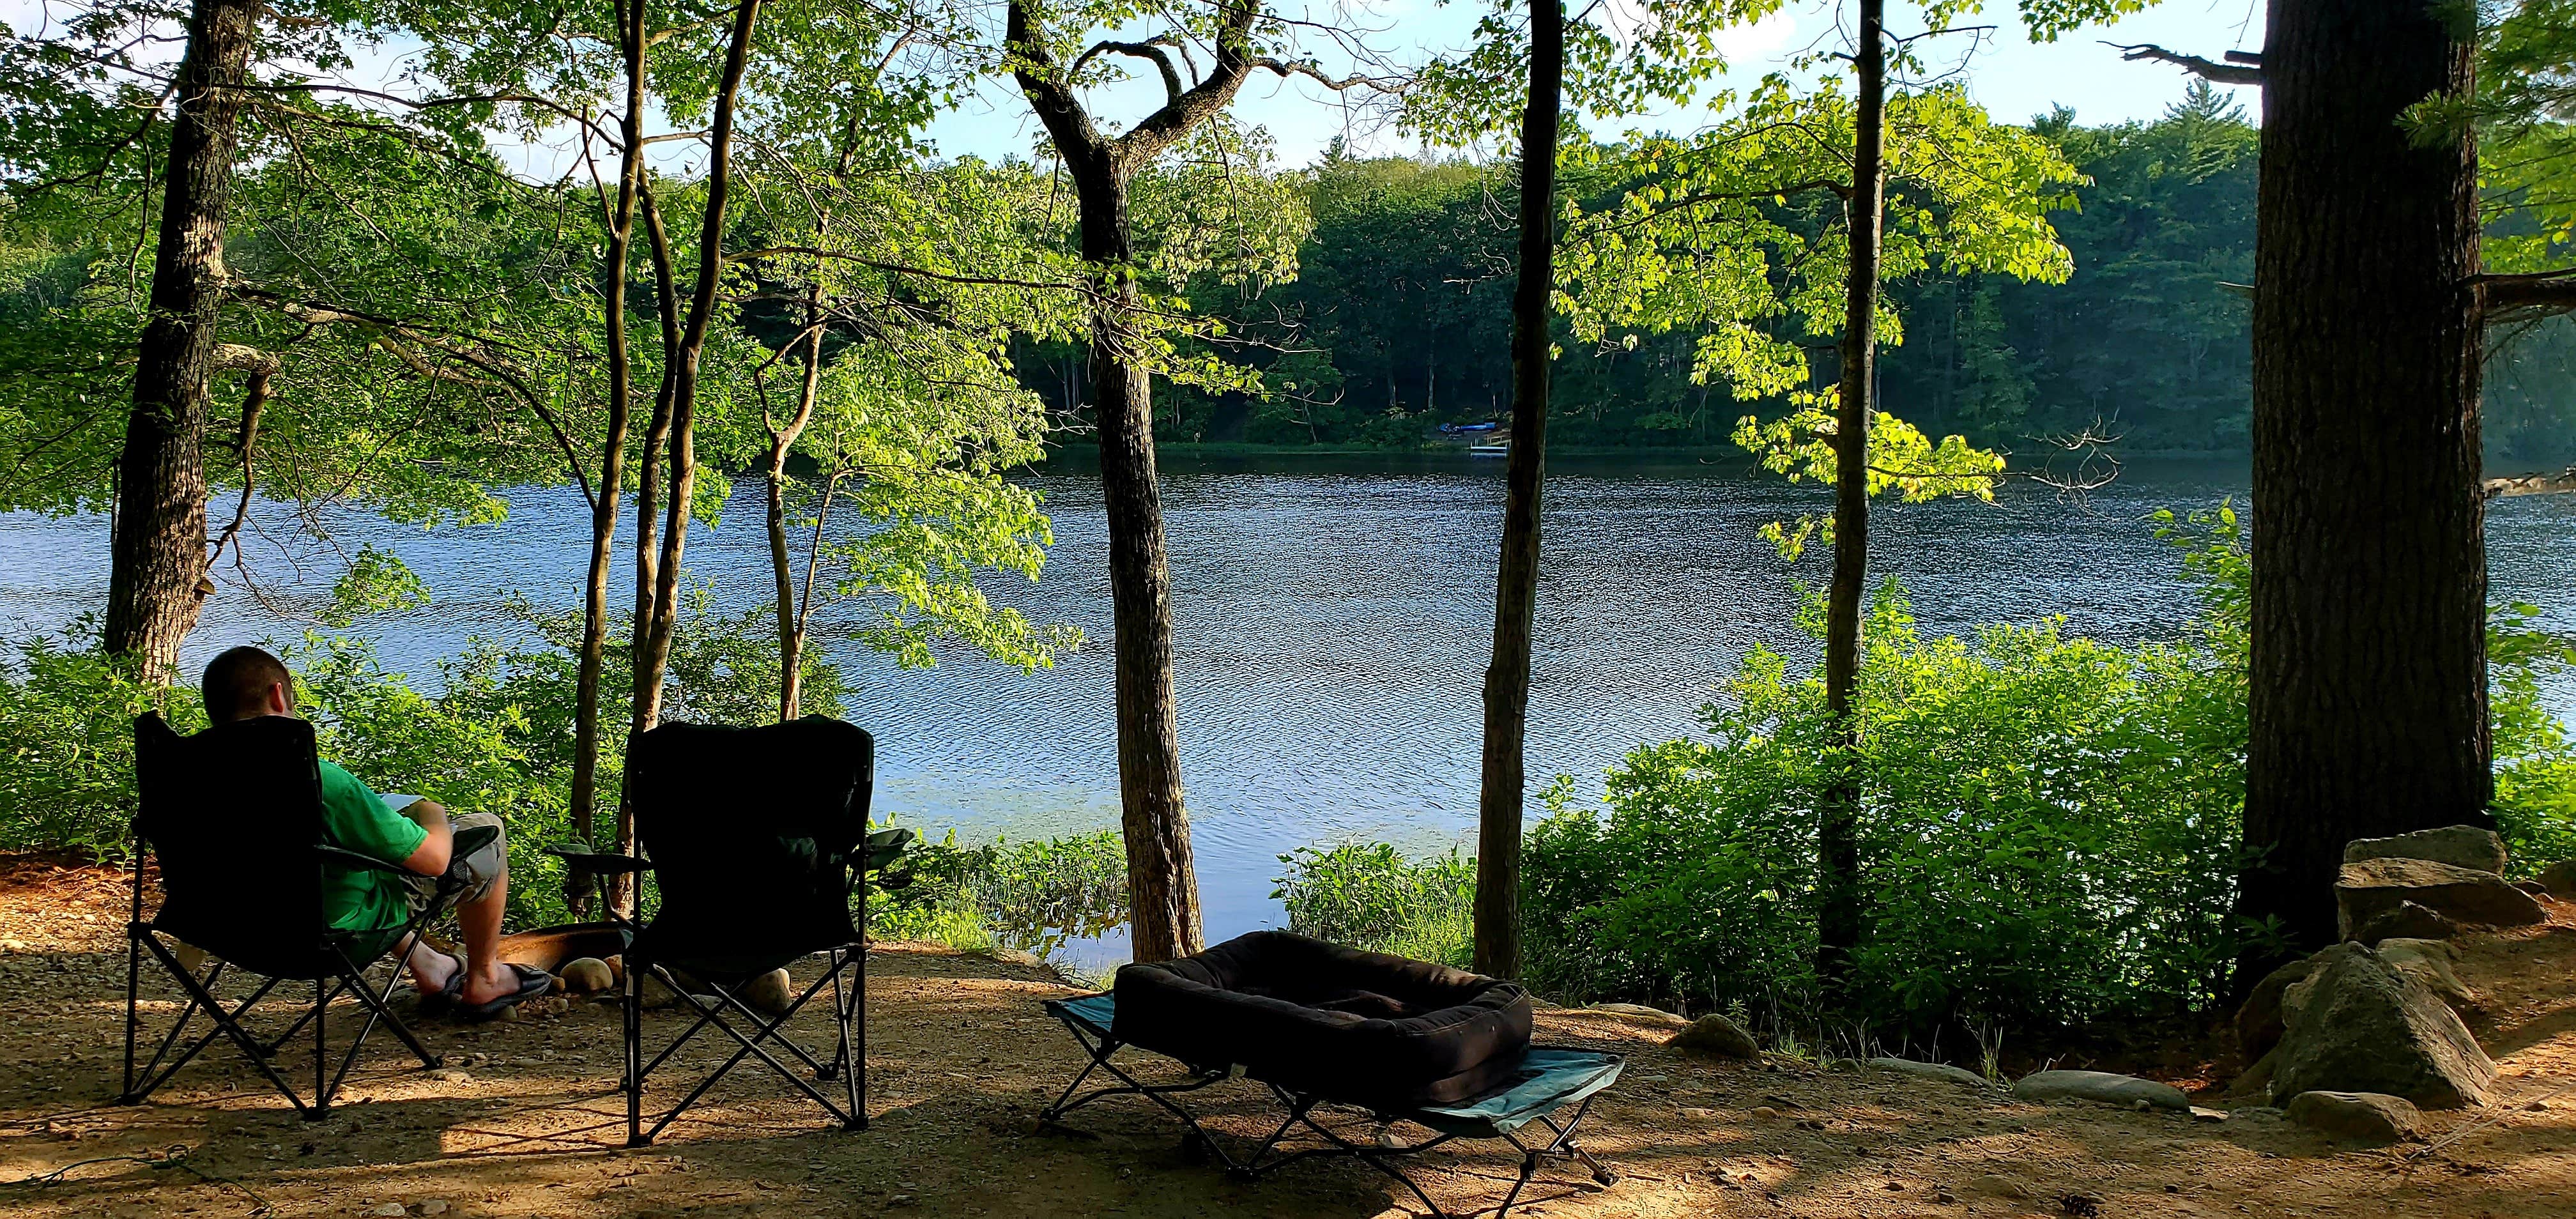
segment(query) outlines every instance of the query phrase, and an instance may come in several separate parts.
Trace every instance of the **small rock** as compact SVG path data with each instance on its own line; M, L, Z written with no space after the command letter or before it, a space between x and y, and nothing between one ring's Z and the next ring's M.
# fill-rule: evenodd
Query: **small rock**
M2416 1106L2403 1098L2386 1094L2313 1090L2294 1095L2283 1112L2289 1120L2330 1135L2376 1143L2394 1142L2413 1136L2422 1129L2422 1115Z
M1691 1023L1687 1018L1671 1012L1639 1004L1625 1003L1596 1004L1586 1010L1607 1013L1642 1020L1676 1029L1688 1027Z
M2340 930L2347 940L2385 915L2395 914L2409 901L2464 927L2520 926L2544 921L2546 916L2535 900L2491 872L2422 859L2385 856L2348 863L2341 868L2335 888Z
M2235 1023L2240 1049L2248 1060L2260 1059L2279 1041L2284 1027L2281 996L2288 987L2306 978L2314 967L2311 958L2302 958L2281 965L2258 982L2236 1014Z
M1680 1113L1682 1117L1694 1120L1710 1121L1717 1120L1721 1114L1715 1109L1700 1107L1681 1108Z
M385 1219L407 1215L407 1208L400 1202L387 1202L373 1207L363 1212L365 1215Z
M1780 1116L1780 1110L1768 1105L1761 1105L1753 1108L1750 1113L1755 1118L1765 1120L1774 1120Z
M2528 879L2521 879L2510 882L2517 888L2537 898L2549 897L2553 896L2546 885L2536 880Z
M2403 858L2433 861L2457 867L2492 873L2502 873L2506 862L2506 850L2498 833L2464 824L2387 837L2358 839L2347 844L2343 860L2346 864L2381 858Z
M2014 1178L1990 1172L1968 1181L1966 1188L1970 1193L1984 1196L2011 1199L2027 1199L2030 1195L2028 1188Z
M2411 900L2404 900L2348 931L2345 938L2368 944L2377 944L2390 939L2446 940L2466 933L2469 929L2457 921Z
M419 1214L423 1216L437 1216L447 1213L450 1204L444 1199L430 1199L419 1203Z
M2227 1111L2197 1106L2191 1106L2188 1111L2191 1119L2197 1122L2223 1122L2230 1116Z
M1750 1059L1759 1057L1759 1047L1750 1034L1722 1014L1712 1013L1695 1020L1664 1044L1690 1052L1737 1059Z
M1952 1065L1887 1057L1866 1059L1867 1065L1880 1069L1931 1079L1941 1080L1978 1088L1989 1087L1988 1081L1974 1073Z
M2185 1111L2190 1105L2184 1093L2170 1085L2131 1076L2095 1071L2060 1070L2036 1072L2015 1083L2013 1093L2024 1100L2078 1099L2127 1106L2141 1100L2156 1108Z
M427 1077L432 1080L447 1083L464 1083L471 1082L473 1078L469 1072L459 1069L440 1069L429 1072Z
M755 977L742 985L737 993L744 1003L756 1010L772 1016L784 1014L793 998L792 979L783 967Z
M2567 860L2555 863L2539 872L2534 879L2553 896L2564 901L2576 902L2576 860Z
M609 990L616 985L616 979L610 966L603 959L584 957L566 963L557 971L563 990L578 994L595 994Z
M1944 1187L1935 1191L1933 1196L1935 1203L1946 1204L1955 1204L1958 1200L1956 1195Z

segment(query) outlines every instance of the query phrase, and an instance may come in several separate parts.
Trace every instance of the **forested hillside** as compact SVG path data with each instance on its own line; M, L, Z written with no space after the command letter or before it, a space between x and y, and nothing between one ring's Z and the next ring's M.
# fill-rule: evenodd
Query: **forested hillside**
M2253 277L2257 131L2241 109L2198 87L2157 121L2088 127L2064 109L2032 122L2090 179L2052 219L2076 269L2064 285L1936 271L1891 286L1901 342L1881 360L1887 407L1929 431L2011 449L2099 425L2127 452L2244 452L2248 439L2249 334L2246 291ZM1352 157L1336 152L1298 175L1312 221L1297 279L1253 296L1209 285L1198 306L1225 317L1243 349L1229 353L1265 369L1265 397L1157 389L1165 440L1409 447L1436 433L1436 425L1501 418L1508 398L1507 312L1515 237L1510 166ZM1568 448L1723 446L1743 413L1778 414L1780 403L1738 403L1725 387L1692 383L1692 335L1679 332L1587 349L1562 331L1554 438ZM2536 467L2576 456L2576 331L2561 319L2505 334L2489 359L2486 431L2490 460L2501 467ZM1080 352L1062 343L1027 352L1022 374L1061 410L1080 379ZM1570 168L1567 186L1590 212L1616 198L1627 184ZM1822 382L1833 378L1831 339L1807 337Z

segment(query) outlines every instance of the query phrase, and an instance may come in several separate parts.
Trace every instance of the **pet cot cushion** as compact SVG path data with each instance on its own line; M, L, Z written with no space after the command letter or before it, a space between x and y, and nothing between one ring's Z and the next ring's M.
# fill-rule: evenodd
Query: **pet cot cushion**
M1531 1037L1533 1004L1522 986L1449 967L1353 949L1286 932L1260 930L1179 960L1128 965L1116 975L1113 1035L1117 1040L1211 1069L1240 1064L1254 1077L1340 1101L1389 1110L1462 1101L1487 1094L1508 1080Z

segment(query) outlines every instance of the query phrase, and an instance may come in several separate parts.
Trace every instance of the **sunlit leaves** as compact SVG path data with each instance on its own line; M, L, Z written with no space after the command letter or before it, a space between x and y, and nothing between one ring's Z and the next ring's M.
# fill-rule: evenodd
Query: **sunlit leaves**
M1989 502L2006 466L2001 455L1969 445L1963 437L1953 434L1935 442L1918 429L1891 414L1878 411L1871 426L1865 464L1866 493L1873 498L1893 491L1903 503L1917 503L1954 496ZM1795 396L1796 410L1768 423L1750 414L1740 420L1732 439L1741 447L1755 454L1762 467L1793 482L1812 481L1832 486L1838 481L1834 441L1838 433L1833 390ZM1829 544L1833 539L1832 517L1810 517L1788 524L1774 521L1763 526L1759 535L1776 546L1785 560L1796 561L1812 535Z

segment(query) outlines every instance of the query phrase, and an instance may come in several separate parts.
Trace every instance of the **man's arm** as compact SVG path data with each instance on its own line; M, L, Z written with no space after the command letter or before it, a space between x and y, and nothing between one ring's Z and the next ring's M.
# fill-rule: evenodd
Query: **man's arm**
M452 833L446 810L432 800L420 799L400 810L400 814L423 827L425 835L419 847L401 863L405 869L421 875L438 876L445 873L452 857Z

